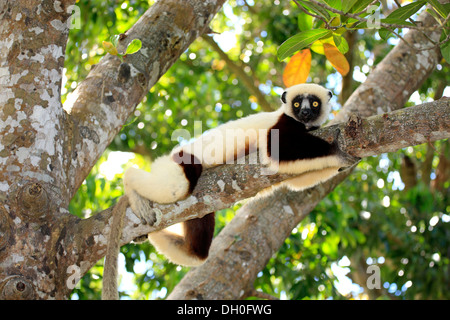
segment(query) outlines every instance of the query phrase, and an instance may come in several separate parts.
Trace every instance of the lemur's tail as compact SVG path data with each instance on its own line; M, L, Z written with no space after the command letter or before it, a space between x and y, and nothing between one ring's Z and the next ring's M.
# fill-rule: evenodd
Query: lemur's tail
M196 266L202 264L207 259L214 232L215 221L214 212L212 212L201 218L198 218L186 221L182 223L183 231L181 235L177 234L165 229L160 231L150 233L148 236L149 240L155 248L172 262L179 265L188 266Z

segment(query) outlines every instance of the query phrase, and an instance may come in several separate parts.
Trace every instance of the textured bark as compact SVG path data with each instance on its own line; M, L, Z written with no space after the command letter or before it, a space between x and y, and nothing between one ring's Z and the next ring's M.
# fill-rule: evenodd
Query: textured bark
M288 224L291 231L302 218L294 219L289 215L279 215L279 209L276 203L285 201L287 196L295 195L294 199L300 199L295 203L298 211L303 218L327 193L320 193L321 188L335 187L335 178L331 181L300 193L288 193L284 195L279 192L250 205L243 206L237 213L233 221L224 228L221 233L228 233L228 229L240 230L232 235L237 239L243 240L231 244L229 250L216 253L215 244L211 251L212 258L204 265L190 271L174 289L167 299L190 299L194 298L215 299L221 297L229 299L239 299L252 292L251 288L257 273L264 268L266 262L284 242L285 238L281 237L272 239L272 247L264 252L265 258L258 255L258 259L249 261L235 254L235 246L245 247L248 251L257 252L259 245L255 240L246 237L252 224L245 224L245 220L237 217L247 216L258 216L258 219L264 219L258 214L271 215L278 215L280 224ZM362 117L367 117L388 112L402 108L410 95L415 91L428 76L440 60L440 54L438 50L421 51L413 54L408 46L401 41L374 69L363 84L351 95L333 122L335 123L345 121L353 114L358 114ZM412 30L408 32L405 38L410 44L420 48L430 46L428 38L420 32ZM269 224L258 224L257 230L253 229L253 235L273 234L276 228ZM427 26L436 23L431 16L425 13L419 17ZM221 282L220 286L212 286L205 290L208 283L215 283L225 276L233 281ZM245 265L250 276L241 279L242 269L237 266ZM426 35L435 41L439 41L439 34L435 32ZM304 193L317 195L304 201ZM222 261L234 261L226 266ZM258 204L262 204L265 208L260 208ZM359 127L357 120L354 127ZM340 176L350 174L346 172ZM234 222L240 225L235 227ZM427 125L424 120L423 126Z
M206 30L210 22L225 0L173 0L157 1L123 37L119 44L124 47L134 38L142 39L143 47L138 53L124 59L127 65L120 65L118 58L107 55L97 64L62 107L60 95L65 48L70 26L68 19L72 13L70 6L76 1L15 0L0 2L0 299L65 299L80 278L95 262L99 255L91 251L92 244L105 241L105 237L95 232L96 224L82 223L67 210L70 200L95 163L141 99L196 38Z
M67 178L65 149L68 144L68 138L66 134L67 117L63 111L60 99L60 91L65 49L69 29L67 23L69 15L66 11L68 5L76 1L68 1L60 2L20 0L16 1L1 1L0 8L0 188L0 299L41 298L57 297L57 284L58 275L57 260L58 236L68 221L77 219L68 214L67 207L70 200L67 196L65 185Z

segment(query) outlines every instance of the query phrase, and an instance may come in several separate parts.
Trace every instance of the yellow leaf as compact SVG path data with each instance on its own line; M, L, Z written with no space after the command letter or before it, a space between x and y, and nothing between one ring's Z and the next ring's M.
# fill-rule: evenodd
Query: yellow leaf
M333 38L334 37L328 37L328 38L315 41L311 46L311 50L319 54L324 55L324 46L323 48L324 43L328 43L335 46L335 44Z
M290 87L294 85L306 82L308 76L310 71L311 65L311 52L309 49L305 49L292 56L287 64L284 70L283 75L283 82L286 87Z
M339 73L343 76L347 75L350 69L349 64L347 60L344 55L340 52L336 46L326 43L325 42L323 46L324 48L324 52L327 59Z
M212 68L213 70L217 70L219 71L223 69L227 63L223 60L214 59L212 63Z
M113 55L118 55L118 52L116 48L111 42L103 41L102 44L105 50L109 53Z

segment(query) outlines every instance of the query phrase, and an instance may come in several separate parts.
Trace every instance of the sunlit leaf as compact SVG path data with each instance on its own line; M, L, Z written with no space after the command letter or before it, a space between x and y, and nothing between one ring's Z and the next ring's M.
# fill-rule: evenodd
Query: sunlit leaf
M308 10L313 13L321 16L325 19L328 20L330 19L330 15L328 11L325 9L319 6L314 3L306 1L298 0L299 3Z
M321 39L316 41L311 45L310 49L316 53L323 55L325 54L323 45L324 43L328 43L332 45L335 45L333 38L334 37L329 37L327 38Z
M387 18L393 18L403 20L403 21L409 18L414 14L422 7L426 4L426 1L422 0L420 1L414 2L401 7L393 11L393 12L389 14Z
M330 44L326 43L324 45L323 44L324 48L325 55L328 60L339 73L343 76L344 76L348 73L350 69L349 64L347 60L343 54L338 50L338 48Z
M428 1L439 14L441 17L446 18L449 13L447 9L437 0L430 0Z
M303 49L311 44L317 40L328 37L333 33L329 30L323 29L315 29L313 30L305 31L293 36L282 43L278 49L277 56L280 61L291 55L297 51Z
M110 42L104 41L102 42L103 48L104 48L106 52L110 53L112 55L118 55L118 53L117 48Z
M351 8L355 5L358 0L350 0L346 1L342 1L342 11L346 13L350 11Z
M342 10L342 6L346 4L343 4L343 2L352 2L350 1L333 0L324 0L329 6L333 8L338 10Z
M284 70L283 75L283 81L285 86L288 87L301 83L305 83L310 71L311 65L311 51L308 49L304 49L293 56L289 61Z
M344 54L348 52L349 48L348 42L347 42L345 38L339 35L333 35L333 37L334 43L339 50L340 52Z
M133 39L129 44L127 47L125 54L128 55L133 54L137 52L141 49L142 45L142 44L141 40L137 39Z
M450 62L450 42L446 42L448 43L445 43L440 47L443 58L447 61L445 62Z
M298 26L300 31L304 31L311 30L313 26L313 17L303 12L301 12L298 16Z
M362 11L367 7L374 1L370 0L358 0L351 8L352 13L357 13ZM379 5L378 1L375 5Z

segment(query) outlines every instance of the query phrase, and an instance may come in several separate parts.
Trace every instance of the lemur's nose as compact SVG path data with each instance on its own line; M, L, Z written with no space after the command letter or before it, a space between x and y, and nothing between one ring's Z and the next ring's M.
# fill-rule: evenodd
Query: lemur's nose
M310 113L310 109L302 109L301 112L301 114L306 116L307 115Z

